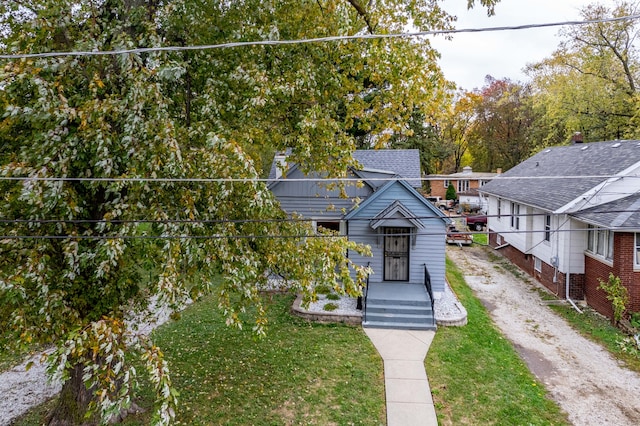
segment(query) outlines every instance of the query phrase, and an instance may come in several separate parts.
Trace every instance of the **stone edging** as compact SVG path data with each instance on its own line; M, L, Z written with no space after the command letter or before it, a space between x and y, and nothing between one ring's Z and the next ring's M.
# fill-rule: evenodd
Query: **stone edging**
M298 295L291 308L293 314L311 321L314 321L324 323L344 323L354 325L360 325L362 322L362 315L360 314L349 315L332 312L312 312L301 308L302 296Z

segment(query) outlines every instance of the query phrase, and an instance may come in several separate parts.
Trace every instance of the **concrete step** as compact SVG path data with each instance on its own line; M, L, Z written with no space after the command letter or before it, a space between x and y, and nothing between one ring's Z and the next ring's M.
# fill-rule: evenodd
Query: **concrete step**
M366 319L368 321L396 322L424 323L431 322L433 321L433 315L408 314L396 313L375 313L367 312Z
M411 330L437 330L435 323L431 323L427 324L423 323L415 323L405 322L401 323L395 322L373 321L366 320L368 321L362 323L362 326L366 328L398 329Z
M367 313L386 313L409 314L423 315L432 316L432 311L430 303L427 305L404 305L383 303L377 302L373 303L369 300L367 303Z

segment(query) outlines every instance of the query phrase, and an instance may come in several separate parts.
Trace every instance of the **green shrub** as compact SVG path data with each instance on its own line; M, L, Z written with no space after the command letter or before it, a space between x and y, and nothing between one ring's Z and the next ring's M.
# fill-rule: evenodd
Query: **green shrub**
M340 296L334 293L331 293L326 296L327 299L337 301L335 300L340 300Z
M610 273L608 280L605 284L604 280L598 279L600 284L598 288L603 290L606 294L606 298L611 302L613 310L613 320L616 325L621 319L626 310L626 306L629 301L629 297L627 288L623 286L619 277L617 277L612 273Z
M322 294L326 295L330 293L331 293L331 289L329 286L325 285L320 285L316 287L315 290L317 294Z
M326 311L335 311L337 308L338 310L338 305L334 303L328 303L324 305L323 309Z

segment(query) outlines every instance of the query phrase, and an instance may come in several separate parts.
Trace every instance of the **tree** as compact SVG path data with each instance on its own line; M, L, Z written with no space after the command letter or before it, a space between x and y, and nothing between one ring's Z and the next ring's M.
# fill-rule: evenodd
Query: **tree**
M518 83L514 83L507 79L497 80L490 76L486 77L486 85L477 92L481 99L475 104L475 119L473 129L470 136L469 148L473 156L473 162L474 168L488 170L499 168L507 169L514 166L529 156L535 144L529 134L534 118L533 109L530 102L529 88Z
M637 115L636 96L640 69L637 45L637 22L633 20L618 21L568 27L560 33L565 39L551 57L528 67L528 73L533 79L536 104L541 113L540 120L536 124L547 144L567 141L570 135L577 131L582 132L589 141L635 137L639 134L633 118ZM584 20L592 20L636 15L638 4L634 2L616 0L612 6L597 4L586 6L581 12Z
M173 308L215 290L230 325L240 325L240 314L249 304L258 307L253 329L263 335L266 324L258 287L274 269L287 278L294 290L312 298L315 284L325 284L352 295L359 294L367 270L351 264L344 250L368 251L338 236L314 238L308 223L288 220L260 178L264 159L277 149L292 148L291 159L305 171L316 170L335 177L345 176L356 141L348 132L355 123L382 143L419 107L432 101L442 79L429 43L378 40L348 43L265 46L195 51L121 53L114 55L66 55L12 59L2 62L0 97L0 183L2 194L0 213L0 297L2 326L24 347L37 342L57 345L49 360L50 372L64 379L63 391L51 416L49 424L76 424L113 417L130 404L135 381L131 358L140 355L158 394L157 423L170 423L177 400L161 350L150 340L136 339L125 318L155 303ZM13 53L108 51L169 44L190 45L235 41L306 38L326 35L400 31L410 19L420 28L446 28L451 19L431 0L408 3L388 0L367 5L334 1L231 2L106 0L100 2L71 0L11 0L0 3L1 42ZM220 288L211 288L211 276L222 275ZM365 95L374 87L385 88L373 98ZM495 1L481 0L488 7Z
M450 183L448 187L447 188L446 194L445 196L447 200L456 200L457 198L457 194L453 184Z

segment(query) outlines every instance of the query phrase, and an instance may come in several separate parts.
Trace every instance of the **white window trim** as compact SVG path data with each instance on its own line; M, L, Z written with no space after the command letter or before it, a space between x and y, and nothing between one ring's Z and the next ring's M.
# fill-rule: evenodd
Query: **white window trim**
M615 236L614 232L605 228L589 225L587 233L587 246L585 250L585 254L610 266L613 266L614 248L614 240ZM591 245L591 250L588 246Z
M534 256L534 270L538 272L542 272L542 260L539 258Z
M634 240L634 270L640 270L640 233L635 233Z

